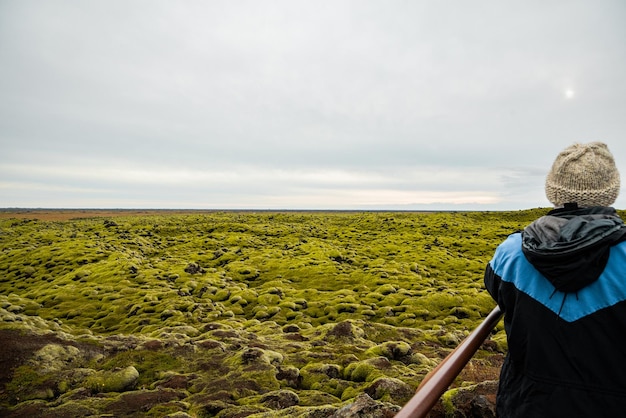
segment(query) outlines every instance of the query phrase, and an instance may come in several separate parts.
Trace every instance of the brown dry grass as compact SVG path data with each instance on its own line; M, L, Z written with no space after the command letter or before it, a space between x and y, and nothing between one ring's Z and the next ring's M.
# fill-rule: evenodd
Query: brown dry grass
M59 209L0 209L0 219L12 219L10 218L50 221L65 221L74 219L104 217L163 215L166 214L180 214L207 213L212 211L204 210L177 210L155 209Z

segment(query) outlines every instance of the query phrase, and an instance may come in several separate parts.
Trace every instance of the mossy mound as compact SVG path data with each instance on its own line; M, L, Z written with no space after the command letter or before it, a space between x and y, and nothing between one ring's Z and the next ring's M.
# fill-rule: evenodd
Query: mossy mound
M18 416L34 411L34 416L57 413L72 415L117 414L132 407L147 416L325 416L354 407L358 398L367 409L403 404L426 373L492 310L493 302L482 286L482 273L496 246L503 238L546 211L538 210L503 213L331 213L212 212L203 214L81 219L59 222L0 220L0 330L5 347L0 347L1 414ZM507 348L502 328L498 327L488 351L481 351L473 362L478 368ZM498 365L484 366L495 379ZM475 382L466 373L465 382Z

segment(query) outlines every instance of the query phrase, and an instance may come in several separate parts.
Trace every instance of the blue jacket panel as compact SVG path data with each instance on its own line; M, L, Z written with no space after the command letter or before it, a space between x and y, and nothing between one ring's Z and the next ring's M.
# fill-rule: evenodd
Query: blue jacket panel
M609 307L626 300L626 241L610 248L610 261L598 279L589 285L573 294L557 291L551 283L533 267L520 250L521 246L521 233L511 234L498 248L489 264L493 271L502 281L511 283L518 290L526 294L552 311L565 321L571 322L602 309Z

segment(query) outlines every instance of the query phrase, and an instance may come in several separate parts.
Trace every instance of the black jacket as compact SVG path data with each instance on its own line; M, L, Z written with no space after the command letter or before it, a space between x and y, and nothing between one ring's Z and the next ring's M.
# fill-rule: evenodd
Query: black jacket
M525 228L523 232L512 234L497 249L485 272L485 286L505 313L504 320L509 350L502 368L497 399L497 413L499 417L626 417L626 227L613 209L601 207L581 209L569 206L551 212Z

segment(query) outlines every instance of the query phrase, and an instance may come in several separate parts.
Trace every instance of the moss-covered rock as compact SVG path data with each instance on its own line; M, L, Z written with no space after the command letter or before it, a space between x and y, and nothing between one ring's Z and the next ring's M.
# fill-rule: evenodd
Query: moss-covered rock
M5 220L0 217L0 334L0 359L10 359L0 372L6 390L0 396L0 416L9 409L39 417L55 411L62 414L120 415L132 405L153 416L293 416L326 417L351 404L361 403L361 411L391 411L378 408L385 403L400 406L409 391L493 308L493 300L482 288L483 267L502 238L536 217L541 210L506 213L331 213L211 212L178 214L164 213L108 219L79 219L61 222ZM471 366L481 368L464 372L465 383L495 378L506 347L505 331L499 326ZM373 404L358 396L369 393Z
M412 350L411 345L403 341L390 341L378 345L367 350L367 354L374 356L382 356L390 360L395 360L410 359L412 354Z
M496 418L495 407L495 397L498 381L486 381L475 385L464 386L446 391L442 397L441 402L446 416L477 416L489 418Z
M129 366L123 369L108 371L101 371L89 377L85 382L85 386L95 393L120 392L133 388L139 377L139 373L134 366Z
M355 401L341 408L334 413L333 418L343 418L360 417L367 418L390 417L394 416L401 408L396 405L376 401L366 394L361 394L355 398Z
M344 368L343 375L346 380L357 382L370 382L380 377L384 376L384 370L391 368L391 365L385 357L377 357L375 358L368 359L361 361L352 363Z
M40 373L49 373L71 367L76 365L81 356L80 350L76 347L69 345L51 344L47 344L35 353L30 363L35 366Z
M386 377L382 377L377 379L365 389L365 392L373 399L385 402L390 402L397 405L403 405L408 402L415 393L415 389L398 379Z

